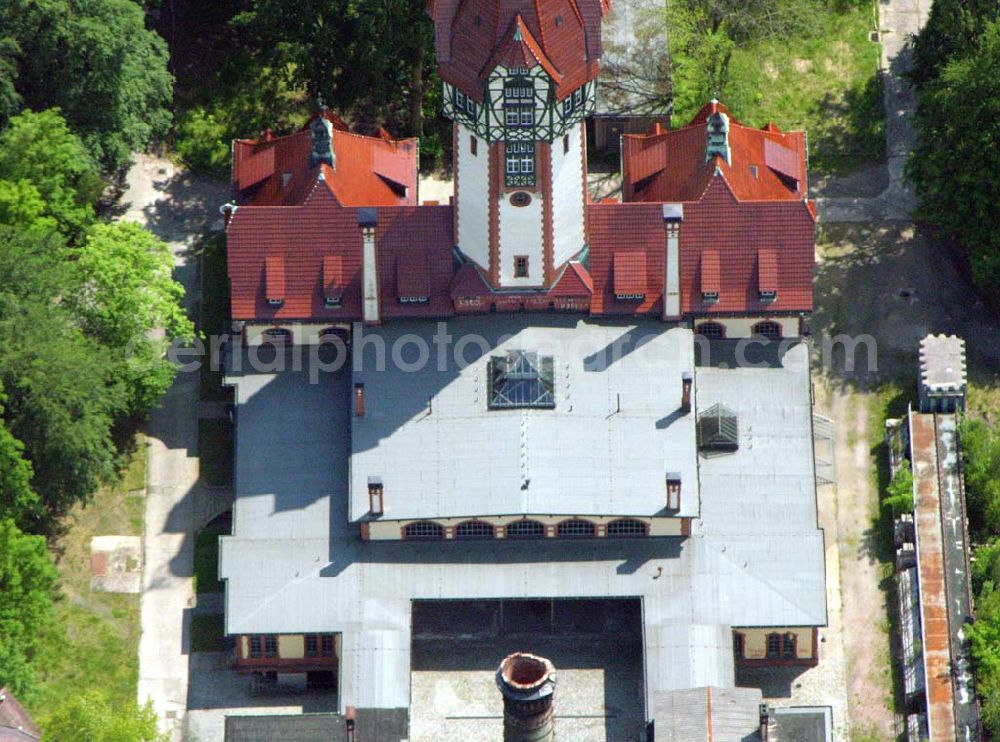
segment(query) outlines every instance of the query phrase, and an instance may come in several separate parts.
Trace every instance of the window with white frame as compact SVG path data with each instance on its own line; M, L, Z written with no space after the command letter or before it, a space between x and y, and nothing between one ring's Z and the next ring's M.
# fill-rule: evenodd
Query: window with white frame
M505 162L506 184L510 186L533 186L535 181L535 142L508 142L505 146Z

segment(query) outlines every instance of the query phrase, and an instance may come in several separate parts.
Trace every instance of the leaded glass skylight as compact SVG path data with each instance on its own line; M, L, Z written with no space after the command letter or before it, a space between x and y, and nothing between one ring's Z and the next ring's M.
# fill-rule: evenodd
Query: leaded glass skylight
M508 351L505 356L494 356L490 358L488 371L490 387L489 408L494 409L525 408L555 408L553 360L551 356L539 356L536 352L520 351Z

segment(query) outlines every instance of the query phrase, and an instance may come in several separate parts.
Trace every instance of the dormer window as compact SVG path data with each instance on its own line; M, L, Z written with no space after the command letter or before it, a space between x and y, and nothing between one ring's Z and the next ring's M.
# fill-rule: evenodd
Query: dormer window
M702 301L708 304L713 304L718 303L719 299L719 293L715 291L702 292Z
M768 290L766 291L762 290L758 292L760 301L769 303L775 301L777 297L777 292L772 290Z
M269 306L276 308L283 306L285 299L285 269L283 256L266 256L265 261L265 297Z
M342 256L337 255L324 255L322 271L324 306L330 310L342 307L342 296L344 281Z
M426 304L429 300L429 296L400 296L399 300L401 304Z
M758 250L758 296L760 301L768 303L776 301L777 296L777 283L778 275L776 250L772 248L767 248Z
M647 279L645 257L644 253L637 251L621 251L615 253L613 259L613 288L616 301L643 301L646 295Z
M342 297L339 295L328 295L324 297L324 304L325 308L331 309L342 308Z

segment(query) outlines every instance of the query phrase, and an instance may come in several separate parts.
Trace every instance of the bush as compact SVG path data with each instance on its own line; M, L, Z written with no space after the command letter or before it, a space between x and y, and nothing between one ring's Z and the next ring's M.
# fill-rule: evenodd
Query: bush
M883 500L883 504L891 509L894 516L903 513L913 513L913 477L910 462L904 458L901 466L896 472L892 480L887 487Z

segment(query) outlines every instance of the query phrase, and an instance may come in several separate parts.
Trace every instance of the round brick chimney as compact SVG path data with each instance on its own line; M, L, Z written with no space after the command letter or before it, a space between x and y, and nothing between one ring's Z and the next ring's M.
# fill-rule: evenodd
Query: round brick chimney
M504 742L550 742L554 739L553 696L556 679L554 665L547 659L526 653L513 653L503 660L496 673L496 682L504 698Z

